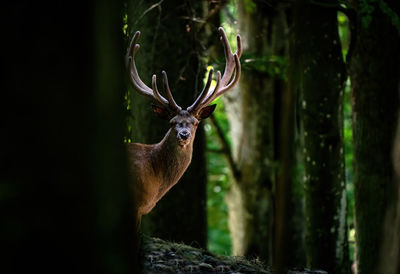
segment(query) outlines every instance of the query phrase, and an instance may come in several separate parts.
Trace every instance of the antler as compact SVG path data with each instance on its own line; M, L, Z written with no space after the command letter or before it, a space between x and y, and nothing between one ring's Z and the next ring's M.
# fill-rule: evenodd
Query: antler
M230 47L227 37L223 28L219 27L218 31L219 31L221 35L220 39L221 39L224 47L224 51L226 60L225 69L222 79L220 71L217 72L217 82L216 86L213 91L209 95L208 92L211 81L213 70L209 71L207 83L203 90L199 96L196 100L187 110L192 113L196 113L205 106L210 103L218 97L230 90L237 84L240 78L241 71L241 67L239 59L241 57L242 51L241 39L239 35L237 35L237 51L233 54ZM231 81L231 79L234 72L236 73Z
M179 111L182 109L176 103L173 98L171 91L169 87L167 75L165 71L162 71L163 77L164 89L167 96L167 100L159 93L156 82L156 75L152 75L152 88L149 88L140 78L136 66L134 58L140 47L140 46L137 42L140 36L140 32L138 30L133 37L130 44L126 57L126 66L129 72L130 77L129 78L132 85L139 93L148 97L160 103L161 105L174 111Z

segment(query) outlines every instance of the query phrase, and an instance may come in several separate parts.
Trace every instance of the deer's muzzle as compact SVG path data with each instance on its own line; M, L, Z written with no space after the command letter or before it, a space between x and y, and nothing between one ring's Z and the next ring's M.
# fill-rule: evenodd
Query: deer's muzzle
M187 130L183 130L179 132L179 137L181 140L185 140L189 139L190 136L190 132Z

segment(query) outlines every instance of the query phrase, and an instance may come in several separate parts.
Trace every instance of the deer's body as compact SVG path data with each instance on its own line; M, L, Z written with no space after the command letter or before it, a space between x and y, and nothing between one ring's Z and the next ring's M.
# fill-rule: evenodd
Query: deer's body
M134 60L135 55L139 49L139 44L136 44L141 32L136 32L131 42L126 60L126 64L129 71L131 84L139 93L155 101L158 105L153 105L153 109L160 117L169 119L170 129L159 143L151 145L135 143L127 144L127 148L132 187L134 192L134 205L137 216L137 228L138 230L142 215L149 213L160 199L177 183L191 162L194 138L197 127L200 121L210 116L214 110L216 105L209 105L214 99L231 89L238 81L240 77L240 65L239 58L241 54L241 47L240 36L237 37L238 47L237 51L234 55L230 49L227 37L223 29L219 28L225 52L226 62L224 74L221 79L221 74L218 70L216 85L213 91L208 93L211 84L213 69L210 70L207 82L203 90L193 104L185 109L177 105L170 90L166 73L162 72L166 99L159 93L156 82L156 75L152 76L152 88L148 87L139 77Z
M129 168L132 172L131 178L133 190L135 195L135 207L139 218L143 215L149 213L160 199L168 192L170 188L174 186L182 176L191 162L193 146L193 138L186 146L180 146L177 142L176 137L171 134L172 129L170 129L162 141L156 144L150 145L135 143L127 144L128 157L129 163Z

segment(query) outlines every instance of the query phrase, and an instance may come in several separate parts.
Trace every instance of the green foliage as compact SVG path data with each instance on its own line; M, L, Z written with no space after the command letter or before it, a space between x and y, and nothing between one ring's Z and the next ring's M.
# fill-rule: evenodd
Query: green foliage
M378 8L389 18L392 24L397 30L400 36L400 19L398 15L390 7L384 0L360 0L359 3L359 8L358 13L361 19L361 23L364 28L368 28L372 22L373 16L374 11Z
M361 23L364 28L368 28L372 20L372 13L374 12L375 8L373 4L373 3L377 3L377 0L360 0L359 3L359 8L358 12L361 19Z
M123 17L123 24L122 29L123 33L126 37L127 33L128 27L128 15L125 13Z
M255 73L263 74L270 77L275 77L280 79L284 79L286 75L288 62L287 59L277 55L273 55L259 56L253 53L243 52L241 59L241 65L242 71L251 71ZM216 61L214 68L221 71L224 69L225 63L225 59L220 59Z
M400 35L400 19L398 15L391 9L385 1L381 0L379 3L379 6L382 12L387 15L390 19L392 24L397 30L399 35Z
M352 261L354 257L354 196L353 173L353 142L352 119L351 94L350 87L350 81L347 77L343 96L343 100L344 136L345 167L346 183L347 207L348 238L349 240L349 250L350 260ZM343 58L345 59L347 55L350 41L349 22L348 18L344 13L338 12L338 31L341 43Z
M124 136L124 143L131 143L133 138L132 129L133 131L133 117L132 110L131 106L132 106L130 91L128 88L124 96L124 108L126 120L125 122L126 124ZM128 28L128 16L126 12L125 12L122 19L122 31L125 38L128 39L129 37L127 36L129 36L127 32Z
M256 5L253 0L243 0L244 5L246 12L250 14L254 12L256 9Z
M209 177L207 187L207 199L208 221L208 249L214 253L227 255L231 254L231 241L228 226L228 210L224 199L229 187L229 169L223 155L217 151L220 151L219 140L215 131L211 124L207 123L205 126L205 130L207 138L207 165ZM228 132L229 126L227 118L224 109L222 100L218 99L217 102L218 106L214 114L224 132Z
M349 234L349 248L350 260L353 260L354 254L354 240L352 240L352 236L354 239L354 195L353 172L353 142L352 119L351 99L350 86L350 79L346 83L344 98L344 134L345 156L345 163L346 171L345 169L346 179L346 190L348 206L347 207L347 222L349 226L348 232Z
M243 53L242 60L242 71L248 70L260 73L268 74L266 75L273 77L282 78L286 75L287 67L287 63L288 65L287 59L281 56L274 55L266 56L257 56L251 53Z
M217 254L226 255L231 255L231 240L228 225L228 208L224 200L229 188L230 171L228 165L224 156L221 152L221 144L216 132L210 122L206 122L205 128L207 143L207 164L208 172L207 197L208 236L208 250ZM237 0L229 2L225 9L221 12L222 18L221 26L224 28L233 51L236 51L236 36ZM229 131L229 123L225 113L223 101L219 98L215 102L217 103L217 107L213 115L214 115L219 125L225 134L227 140L230 144ZM219 59L214 65L214 70L223 70L225 63L225 59ZM249 0L249 8L253 1ZM215 80L212 84L215 85Z
M338 20L338 31L341 42L343 58L345 59L347 55L349 47L350 42L350 38L349 21L347 17L344 13L340 12L339 11L337 16Z
M133 117L131 105L131 97L130 92L131 91L127 90L124 96L124 106L126 121L126 125L124 137L124 143L130 143L132 142L133 134L132 135L133 127Z
M354 238L354 196L353 173L353 142L352 119L351 96L350 85L350 81L348 77L345 85L343 106L344 126L345 165L346 183L346 190L348 206L347 209L347 222L349 226L348 233L349 231L349 249L350 259L353 260L354 248L354 241L351 240ZM342 13L338 11L338 30L342 48L343 57L347 56L350 40L350 38L348 18Z

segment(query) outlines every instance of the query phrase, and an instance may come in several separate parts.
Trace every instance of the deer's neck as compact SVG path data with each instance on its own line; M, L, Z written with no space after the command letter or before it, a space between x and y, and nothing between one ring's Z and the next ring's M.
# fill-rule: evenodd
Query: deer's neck
M161 180L160 195L162 195L178 182L178 181L186 170L189 165L191 161L193 148L194 135L191 139L190 143L184 146L179 145L177 138L173 134L171 128L161 142L156 145L157 149L156 150L157 152L154 156L153 162L156 166L154 168L159 171L159 175Z

